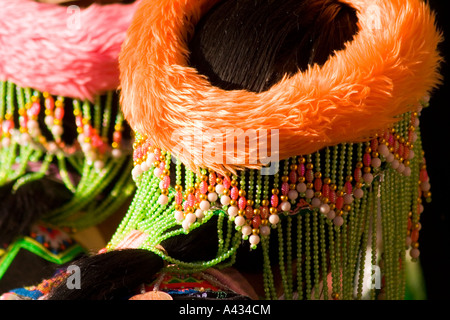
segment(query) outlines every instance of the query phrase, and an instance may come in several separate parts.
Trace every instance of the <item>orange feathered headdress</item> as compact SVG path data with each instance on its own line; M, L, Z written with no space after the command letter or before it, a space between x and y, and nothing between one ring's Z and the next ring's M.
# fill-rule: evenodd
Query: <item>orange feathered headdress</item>
M124 115L135 131L146 136L155 146L170 151L192 170L203 166L219 172L230 170L261 167L264 161L252 141L259 137L248 134L249 130L266 133L277 131L279 139L276 150L272 149L279 159L312 153L324 147L346 142L364 141L396 122L399 115L417 109L418 102L440 83L438 69L441 58L437 50L442 35L436 30L434 14L422 0L344 0L358 12L359 33L322 66L311 66L308 70L284 79L265 92L255 93L242 90L226 91L213 86L193 68L188 66L188 42L199 19L217 1L197 0L164 0L156 1L145 0L141 5L129 29L120 57L122 101ZM226 147L227 138L238 136L237 128L241 129L241 137L247 135L250 139L246 152L257 156L257 163L229 163L220 160L234 158L235 150ZM223 150L223 157L219 158L210 150Z

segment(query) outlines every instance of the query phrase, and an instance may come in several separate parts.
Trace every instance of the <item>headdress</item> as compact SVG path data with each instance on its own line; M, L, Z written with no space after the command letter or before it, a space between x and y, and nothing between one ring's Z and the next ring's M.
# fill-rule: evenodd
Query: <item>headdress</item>
M30 228L35 221L25 220L23 210L36 211L36 217L48 227L73 231L87 228L99 224L114 212L134 193L135 186L129 175L132 168L130 134L119 107L117 88L119 83L118 54L137 4L92 5L86 8L68 7L25 0L2 1L0 14L0 185L3 189L1 194L4 213L1 218L2 246L13 245L14 236L34 235L30 241L18 241L15 248L7 248L1 262L0 274L1 278L19 249L24 248L57 263L64 263L83 251L78 247L65 256L60 255L69 246L65 235L60 242L57 236L44 239L40 232ZM32 182L40 181L45 178L58 184L50 198L40 201L39 205L29 203L36 199L35 191L32 199L26 194L16 201L15 197ZM46 256L42 253L47 249L55 254ZM50 192L42 190L41 198Z
M122 104L125 117L135 132L133 176L138 187L131 207L108 246L107 252L126 247L150 250L167 262L165 270L177 273L196 273L212 267L221 268L236 264L238 251L247 245L253 250L261 250L265 294L268 299L278 298L274 283L274 264L279 267L284 297L348 299L363 297L367 265L380 266L384 285L369 292L371 298L401 299L404 295L406 251L414 260L419 257L418 245L419 219L423 209L422 200L431 197L420 137L419 118L422 108L428 106L428 95L440 82L438 44L442 39L435 26L434 16L426 4L418 0L380 0L344 1L357 11L359 32L322 66L315 65L281 81L265 92L254 93L243 90L223 90L213 85L188 64L188 43L196 24L217 1L189 1L163 0L157 2L144 0L134 18L120 56ZM217 230L217 254L209 260L180 259L161 249L160 244L168 239L202 230L214 218ZM203 239L204 243L197 243L199 250L214 239ZM273 239L278 244L275 249L269 245Z

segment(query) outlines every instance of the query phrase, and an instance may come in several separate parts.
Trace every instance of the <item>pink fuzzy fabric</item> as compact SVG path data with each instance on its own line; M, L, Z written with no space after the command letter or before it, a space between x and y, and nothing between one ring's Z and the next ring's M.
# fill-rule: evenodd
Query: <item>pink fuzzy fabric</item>
M119 83L118 55L128 27L140 0L128 5L120 4L102 5L94 4L86 8L67 7L51 4L40 3L29 0L1 0L0 5L0 80L9 80L20 86L32 88L67 97L92 100L94 96L108 90L116 89ZM73 27L79 26L79 30Z

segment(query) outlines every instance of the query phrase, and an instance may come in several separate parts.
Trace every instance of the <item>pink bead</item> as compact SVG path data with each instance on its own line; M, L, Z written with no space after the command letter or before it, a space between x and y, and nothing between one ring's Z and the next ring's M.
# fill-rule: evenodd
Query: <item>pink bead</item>
M76 125L78 127L82 127L83 125L83 120L81 116L77 116L75 119Z
M303 193L306 192L307 187L305 183L298 183L296 187L296 189L299 193Z
M358 199L361 199L364 195L364 191L362 189L358 188L359 189L355 189L354 192L354 197Z
M344 221L342 216L338 216L334 218L333 221L334 224L339 227L342 226Z
M304 164L300 164L299 166L298 164L298 173L301 177L305 176L305 171L306 169Z
M14 126L14 124L12 120L5 120L2 125L3 132L9 132Z
M414 248L410 250L410 254L411 258L416 259L420 256L420 252L419 249L415 248Z
M294 200L298 198L298 192L295 190L290 190L288 193L288 197L290 200Z
M120 143L122 139L122 133L119 131L115 131L113 134L113 141L117 143Z

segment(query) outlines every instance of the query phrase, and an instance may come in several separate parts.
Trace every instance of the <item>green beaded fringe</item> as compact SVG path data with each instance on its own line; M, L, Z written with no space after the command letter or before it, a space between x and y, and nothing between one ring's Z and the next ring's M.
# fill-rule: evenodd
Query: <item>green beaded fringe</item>
M382 162L373 169L373 179L362 183L363 196L354 198L353 202L342 210L336 220L327 216L318 206L311 206L313 200L300 193L300 197L307 205L295 214L279 212L280 222L272 226L270 234L261 236L261 240L256 249L263 252L263 276L266 299L279 299L275 285L275 266L279 267L284 299L403 299L405 295L405 263L408 250L417 250L417 239L408 242L417 226L420 216L421 197L425 194L419 190L423 156L419 128L411 129L410 121L412 114L407 113L392 131L407 140L411 130L415 131L417 139L414 144L414 156L407 163L411 171L409 175L403 175L396 170L397 165L387 161L383 155L376 155ZM166 270L176 273L195 273L212 267L221 268L231 266L235 263L237 250L248 237L241 234L242 228L233 224L235 218L227 214L228 205L223 206L213 202L202 218L198 219L186 230L175 217L177 191L172 185L167 189L168 204L162 205L157 201L162 194L160 187L161 179L151 170L146 170L136 179L137 191L128 212L108 245L108 250L112 250L133 231L137 230L147 235L139 247L156 253L169 263ZM172 258L156 247L161 241L199 228L214 215L218 216L218 231L217 256L212 260L189 263ZM304 158L320 176L326 177L341 190L354 172L356 163L363 163L364 153L370 152L371 142L359 143L347 143L321 150ZM254 201L254 208L260 208L264 199L269 199L271 189L280 187L292 164L298 163L296 157L279 162L282 173L277 173L274 177L262 176L258 170L249 170L232 177L248 199ZM202 178L185 168L182 176L181 163L176 160L176 185L186 184L186 190ZM270 258L273 247L268 246L273 236L277 241L277 262ZM166 160L172 156L167 152L161 151ZM170 160L165 163L166 169L170 171ZM411 254L414 261L418 254ZM292 200L295 205L299 200Z
M66 187L73 192L73 196L69 202L42 218L48 225L78 229L88 228L101 222L117 210L135 192L135 184L130 174L133 164L130 147L121 142L124 120L117 104L117 95L112 91L97 97L94 102L56 97L28 88L22 88L8 81L1 81L0 89L0 185L16 180L12 191L16 190L22 185L45 176L49 171L50 166L56 166L58 175ZM64 127L74 138L73 144L69 144L62 141ZM73 116L65 112L64 104L69 100L73 105ZM40 168L29 173L29 163L33 163ZM80 178L70 179L69 166L73 176L79 176ZM96 137L97 145L92 144ZM92 132L88 137L87 131ZM83 134L84 139L79 138Z

